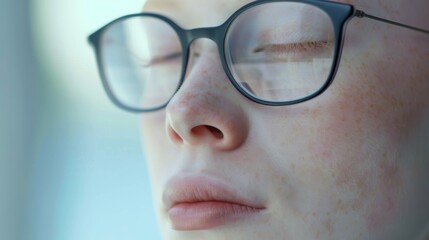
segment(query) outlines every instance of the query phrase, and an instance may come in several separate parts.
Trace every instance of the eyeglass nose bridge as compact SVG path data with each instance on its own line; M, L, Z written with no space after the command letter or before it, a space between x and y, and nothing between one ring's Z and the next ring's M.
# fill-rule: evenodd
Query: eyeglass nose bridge
M185 50L184 61L184 70L182 74L181 81L180 85L182 85L184 80L184 75L189 64L190 48L191 44L196 40L201 39L205 39L212 40L215 44L217 48L219 55L221 64L224 72L233 86L241 93L251 99L255 98L246 92L245 92L234 79L232 75L226 62L225 45L226 37L229 25L228 21L223 24L218 26L212 27L208 27L191 29L187 30L182 28L180 34L182 39L182 43Z
M182 32L178 34L181 35L183 47L185 51L185 68L186 68L189 60L189 56L190 48L191 44L196 40L201 39L206 39L210 40L214 42L217 48L219 55L221 64L224 70L231 82L235 85L233 78L230 74L225 59L224 46L228 24L227 22L221 25L213 27L208 27L191 29L187 30L182 28Z
M213 27L198 28L187 30L185 30L185 33L186 43L188 46L194 41L198 39L203 38L209 39L215 42L218 47L220 47L224 40L224 35L225 29L224 25L219 25L221 26Z

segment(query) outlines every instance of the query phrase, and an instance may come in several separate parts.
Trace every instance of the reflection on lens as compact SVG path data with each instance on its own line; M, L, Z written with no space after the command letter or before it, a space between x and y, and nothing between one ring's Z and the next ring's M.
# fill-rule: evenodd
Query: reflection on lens
M101 59L106 80L112 93L117 101L126 107L141 110L156 108L166 104L173 95L179 84L182 68L182 47L178 36L176 32L170 25L158 18L145 16L136 16L124 19L118 21L105 30L102 36L101 45Z
M245 11L233 22L228 31L225 49L229 68L234 78L249 94L266 101L281 102L297 100L308 96L316 92L324 86L332 69L335 46L335 37L333 24L329 16L322 10L312 5L302 3L280 2L273 2L258 5Z

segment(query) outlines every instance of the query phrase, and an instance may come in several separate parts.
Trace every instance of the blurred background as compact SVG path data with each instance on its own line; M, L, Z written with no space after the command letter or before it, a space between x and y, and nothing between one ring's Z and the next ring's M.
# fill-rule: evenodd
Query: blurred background
M151 200L149 182L140 142L139 115L128 113L118 109L110 103L102 88L98 75L92 50L85 40L87 36L109 21L121 16L140 11L145 0L112 1L90 0L59 1L55 0L0 0L0 199L0 240L60 240L160 239Z

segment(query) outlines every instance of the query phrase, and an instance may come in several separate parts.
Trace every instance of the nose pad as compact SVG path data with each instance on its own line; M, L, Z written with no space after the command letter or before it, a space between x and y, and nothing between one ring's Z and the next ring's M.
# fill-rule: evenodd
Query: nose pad
M178 145L207 145L219 149L227 150L233 149L241 145L246 139L248 132L248 119L240 103L244 99L241 95L230 82L223 69L216 45L212 41L205 39L199 39L191 45L190 57L187 70L183 84L179 90L167 106L166 111L166 121L167 134L174 143Z

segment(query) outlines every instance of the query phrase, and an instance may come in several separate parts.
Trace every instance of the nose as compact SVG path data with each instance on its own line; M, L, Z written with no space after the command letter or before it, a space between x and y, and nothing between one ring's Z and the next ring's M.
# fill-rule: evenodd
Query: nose
M167 133L169 137L176 145L207 146L220 150L232 150L241 146L247 138L249 127L248 117L243 106L244 97L240 95L230 82L221 65L219 54L212 47L211 50L206 50L200 54L198 58L190 60L187 73L183 84L179 90L171 100L166 108L166 123Z

